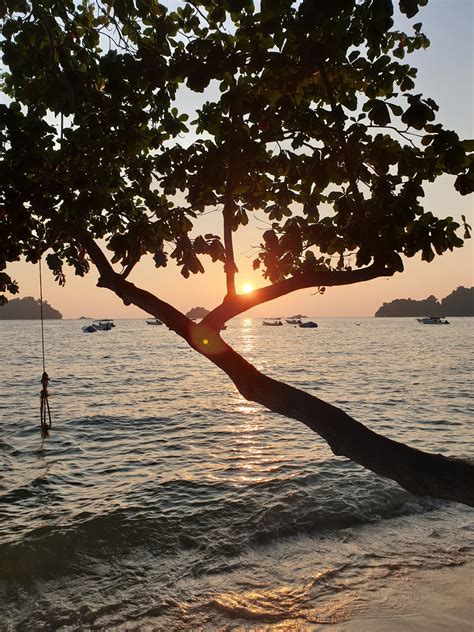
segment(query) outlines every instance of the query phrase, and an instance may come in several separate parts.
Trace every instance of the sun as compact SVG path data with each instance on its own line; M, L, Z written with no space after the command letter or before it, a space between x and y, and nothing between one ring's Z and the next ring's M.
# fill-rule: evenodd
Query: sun
M247 294L245 293L249 293L253 291L253 286L249 283L244 283L242 287L242 293Z

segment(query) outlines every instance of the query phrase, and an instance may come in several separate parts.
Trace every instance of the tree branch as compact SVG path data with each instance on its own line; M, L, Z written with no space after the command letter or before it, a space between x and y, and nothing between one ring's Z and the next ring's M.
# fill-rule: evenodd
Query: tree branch
M348 271L319 271L303 273L265 287L257 289L247 294L227 296L221 304L213 310L203 319L202 323L217 330L229 320L255 306L285 295L297 290L312 287L328 287L353 284L374 279L380 277L392 276L395 272L387 268L374 264L366 268Z
M123 270L120 274L120 275L122 279L126 279L132 271L138 262L140 260L137 258L129 263Z
M233 193L237 180L236 172L237 168L236 164L236 160L238 148L238 131L239 113L234 111L234 107L231 103L230 110L230 114L232 122L232 132L229 136L227 144L228 150L227 169L223 212L224 228L223 232L226 257L225 267L226 278L227 296L233 296L236 294L235 285L235 275L238 270L235 261L233 245L232 229L234 216L236 205L233 197Z
M120 276L116 273L111 264L99 246L89 233L84 229L78 229L71 232L82 245L87 252L90 258L98 270L99 274L98 287L109 287L111 290L114 283L120 281Z
M319 435L327 442L334 454L347 457L379 475L395 480L404 488L417 495L427 495L463 503L474 506L474 465L466 461L437 454L430 454L379 435L334 406L298 389L263 375L222 340L218 331L208 327L204 321L195 325L176 309L149 293L120 278L113 270L98 246L90 237L84 244L94 262L101 267L101 276L105 281L105 285L128 302L161 319L187 341L189 345L226 373L245 399L259 403L274 412L302 422ZM369 268L353 272L369 274Z
M148 313L161 320L171 329L187 340L190 338L190 332L194 324L181 312L168 303L125 280L121 274L117 274L99 246L86 230L77 231L77 238L86 250L90 258L98 270L100 275L97 285L109 289L122 299L125 305L135 304Z
M407 136L409 135L414 136L419 138L423 138L423 135L410 132L406 130L400 130L394 126L388 125L379 125L371 124L366 126L367 128L388 129L392 130L398 133L402 138L410 143L413 148L418 149L417 145L416 145L412 139Z
M233 198L233 185L230 173L227 178L223 213L224 227L223 231L226 260L224 266L226 277L227 296L233 296L236 294L235 285L235 276L237 269L235 262L233 246L232 227L235 205Z

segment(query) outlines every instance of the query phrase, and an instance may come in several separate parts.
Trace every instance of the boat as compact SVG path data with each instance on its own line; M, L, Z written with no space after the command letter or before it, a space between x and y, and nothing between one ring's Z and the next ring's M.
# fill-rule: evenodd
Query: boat
M98 331L108 331L112 329L115 325L112 320L106 319L102 319L100 320L96 320L92 322L91 326L95 328Z
M92 325L90 324L85 326L84 326L81 328L84 333L94 333L98 330Z
M450 324L448 320L444 317L440 316L430 316L428 317L418 318L417 321L422 324L444 325L446 325Z
M318 326L318 324L312 321L307 321L309 322L301 322L299 323L299 327L304 328L317 328Z
M162 325L163 323L162 321L157 318L156 319L150 320L146 320L146 323L149 325Z
M302 323L301 319L297 319L289 318L290 319L286 319L286 323L292 325L299 325Z
M86 325L81 328L84 333L93 333L99 331L108 331L112 329L115 325L112 320L97 320L88 325Z
M280 319L275 321L263 321L262 325L263 324L265 326L283 326L283 324Z

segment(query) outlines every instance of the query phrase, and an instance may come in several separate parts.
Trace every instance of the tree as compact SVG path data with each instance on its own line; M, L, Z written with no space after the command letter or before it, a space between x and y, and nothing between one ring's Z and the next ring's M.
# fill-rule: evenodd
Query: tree
M25 297L22 299L14 299L8 302L8 304L0 306L0 320L25 319L40 319L41 317L45 319L62 319L62 314L51 306L47 301L43 301L42 306L39 299L35 299L32 297Z
M59 283L65 283L64 263L83 276L92 264L100 271L99 285L156 317L227 374L244 397L306 424L326 440L335 454L344 455L413 492L474 504L473 466L465 461L422 452L378 435L330 404L262 374L229 346L218 333L226 321L252 307L298 289L358 283L403 271L403 258L420 253L425 261L464 244L453 218L438 218L422 207L423 185L446 173L455 176L455 187L462 196L474 191L473 144L435 122L436 102L413 92L416 70L403 60L407 54L430 43L416 22L410 34L395 30L393 0L261 0L257 7L252 0L186 0L173 12L156 0L1 0L3 88L9 100L0 106L2 148L0 231L0 270L21 256L34 263L44 254ZM158 269L174 259L184 276L204 272L204 255L223 264L227 290L222 302L197 325L167 302L126 280L143 256L152 255ZM253 266L261 269L268 284L244 296L236 293L233 233L257 210L265 212L272 226L265 233ZM208 209L220 209L223 234L198 234L199 216ZM205 94L192 122L179 109L182 90ZM410 19L428 0L398 0L398 9ZM16 284L3 270L0 290L16 292ZM470 231L463 217L466 238Z
M414 316L423 316L427 314L432 315L441 315L440 305L437 299L434 295L431 295L424 300L402 299L396 299L388 303L384 303L377 311L375 314L376 317L393 316L399 317Z
M474 316L474 287L468 288L460 286L452 292L441 301L441 311L450 315L451 316Z

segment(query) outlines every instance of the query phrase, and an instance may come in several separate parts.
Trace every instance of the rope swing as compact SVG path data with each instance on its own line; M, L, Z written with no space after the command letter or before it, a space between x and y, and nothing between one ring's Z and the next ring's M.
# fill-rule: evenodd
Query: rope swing
M49 399L48 386L50 379L46 371L45 362L44 326L43 309L42 267L42 258L40 254L38 261L39 269L40 312L41 328L42 358L43 371L41 380L42 388L40 395L40 422L42 439L49 438L49 431L52 426L50 405L49 404ZM64 121L63 114L61 111L60 118L60 143L62 145Z
M42 356L43 372L41 380L42 388L40 395L40 416L41 432L43 439L49 437L49 431L51 428L51 414L48 396L48 389L49 377L46 371L45 364L44 324L43 321L43 300L42 279L41 256L39 259L39 278L40 300L41 339L42 345Z

